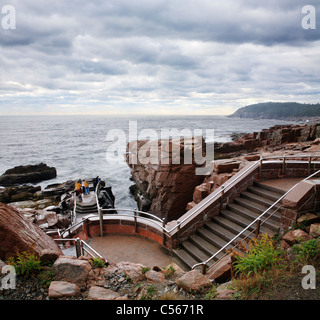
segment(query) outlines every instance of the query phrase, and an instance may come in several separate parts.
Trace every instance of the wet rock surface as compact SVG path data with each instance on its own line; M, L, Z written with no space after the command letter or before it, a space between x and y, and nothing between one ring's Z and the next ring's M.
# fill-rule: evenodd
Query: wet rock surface
M39 163L41 164L34 165L18 166L7 170L4 174L0 176L0 186L11 186L17 184L30 183L34 183L55 178L57 175L56 169L54 167L50 167L43 163Z

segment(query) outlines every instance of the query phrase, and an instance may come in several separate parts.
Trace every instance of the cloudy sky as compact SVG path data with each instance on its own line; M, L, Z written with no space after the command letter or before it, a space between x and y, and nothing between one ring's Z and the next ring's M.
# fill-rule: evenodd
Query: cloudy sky
M90 1L70 0L43 1L29 0L9 0L0 2L0 9L5 5L12 5L16 11L16 29L5 29L0 26L0 115L37 114L125 114L129 113L180 114L229 114L246 105L266 101L292 101L316 103L320 101L320 2L315 0L124 0L94 0ZM312 5L316 8L317 28L306 30L302 28L301 22L304 16L301 9L306 5ZM0 20L7 16L2 12Z

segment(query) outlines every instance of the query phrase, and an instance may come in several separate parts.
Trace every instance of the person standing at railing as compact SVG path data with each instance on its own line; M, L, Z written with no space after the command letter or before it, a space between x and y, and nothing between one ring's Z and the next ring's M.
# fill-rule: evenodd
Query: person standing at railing
M94 178L93 182L94 186L94 189L96 192L96 188L98 184L101 180L99 176L96 176L98 177Z
M86 179L84 182L85 193L86 195L90 194L89 185L89 183Z
M75 188L76 196L78 196L80 202L82 202L82 184L81 180L78 180L75 185Z

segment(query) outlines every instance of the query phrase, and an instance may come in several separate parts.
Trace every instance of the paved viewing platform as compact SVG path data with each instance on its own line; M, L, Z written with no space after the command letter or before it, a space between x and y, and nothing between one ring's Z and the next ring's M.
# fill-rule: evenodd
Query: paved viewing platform
M292 187L296 184L303 180L305 178L284 178L280 179L274 179L262 181L259 183L269 186L282 190L286 192Z
M151 268L154 266L161 268L168 266L172 261L178 264L175 258L171 256L170 251L154 241L135 235L128 235L110 234L103 237L97 236L87 242L90 246L110 262L116 263L124 261L142 264Z

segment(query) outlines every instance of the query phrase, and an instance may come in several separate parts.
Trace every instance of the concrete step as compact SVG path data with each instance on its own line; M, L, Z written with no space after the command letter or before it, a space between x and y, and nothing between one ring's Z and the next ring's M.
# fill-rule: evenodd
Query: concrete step
M264 184L260 182L255 181L254 184L254 185L263 189L265 189L273 192L282 195L286 192L282 190L268 185Z
M193 265L197 264L200 261L198 261L192 257L189 253L182 248L178 248L178 249L173 250L174 255L181 261L186 268L190 270L191 269Z
M262 211L259 212L251 210L247 208L237 204L232 204L228 205L227 208L245 218L252 222L254 220L258 218L262 213ZM271 230L276 233L277 233L280 225L280 217L278 216L277 215L278 219L275 218L277 217L273 217L273 220L269 219L263 224L263 226ZM264 221L269 215L270 214L265 214L267 215L260 220Z
M98 209L96 204L92 205L81 205L77 204L76 209L77 210L75 210L77 214L81 214L96 213L96 214L98 213Z
M227 210L222 210L220 213L222 216L240 226L242 230L247 227L251 222L252 224L253 219L249 219L244 217L237 213L233 211L226 209ZM274 234L274 231L264 225L260 227L260 232L265 233ZM256 224L254 224L247 230L251 231L255 230L256 226Z
M225 228L215 221L212 220L205 223L205 227L210 230L210 231L226 241L229 242L236 234Z
M246 192L241 193L240 197L248 200L254 203L257 203L264 206L264 207L268 209L270 207L274 204L274 201L271 200L254 194L248 191L244 191ZM270 209L270 212L273 212L281 207L281 203L277 203L279 204L274 205L272 209ZM278 212L274 214L274 216L270 218L272 219L274 217L275 220L278 220L280 217L280 212L278 209Z
M283 195L277 192L266 189L256 185L252 185L254 186L249 186L247 190L248 191L257 195L260 196L264 197L275 202L276 201Z
M241 232L244 228L230 220L226 218L222 215L221 214L212 218L212 221L216 222L217 224L233 234L233 236L230 240ZM245 231L240 237L241 238L239 239L244 238L249 235L250 232L249 231Z
M204 251L202 250L192 242L189 240L182 242L182 248L191 256L198 262L196 263L200 262L205 261L212 256L212 254L208 254ZM209 266L213 264L213 262L209 262Z
M219 248L223 247L227 242L227 241L215 234L206 228L204 227L197 230L197 234L210 243Z
M207 241L199 235L195 234L189 237L189 240L193 243L201 250L210 256L211 256L219 250L221 248L219 248L211 243ZM219 254L217 259L220 257L222 257L222 253L220 254Z

